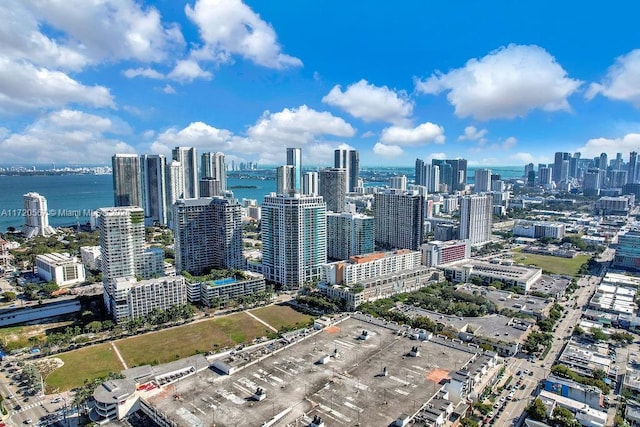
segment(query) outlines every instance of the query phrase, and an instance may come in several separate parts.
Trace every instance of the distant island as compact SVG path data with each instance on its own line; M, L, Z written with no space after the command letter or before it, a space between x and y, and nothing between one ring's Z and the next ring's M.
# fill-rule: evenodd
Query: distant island
M233 186L229 186L228 189L257 189L258 187L259 186L251 185L235 185Z

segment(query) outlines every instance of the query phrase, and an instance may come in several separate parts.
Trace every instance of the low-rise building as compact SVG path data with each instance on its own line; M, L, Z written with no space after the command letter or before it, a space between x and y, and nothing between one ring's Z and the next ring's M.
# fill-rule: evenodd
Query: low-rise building
M139 409L138 398L135 383L126 379L113 379L103 383L95 389L93 396L95 403L94 410L101 419L120 420Z
M266 290L265 278L262 274L252 273L245 270L243 279L237 279L233 277L226 278L210 281L200 282L200 301L205 305L209 307L217 307L239 297L246 297Z
M556 407L562 407L567 409L573 413L576 419L582 426L589 427L603 427L607 425L607 412L592 408L584 403L544 390L540 393L539 397L547 408L547 414L551 415Z
M86 279L84 265L78 261L77 257L72 257L67 254L53 253L36 256L36 266L39 277L48 282L52 281L61 287L71 286L76 284L83 283Z
M602 391L597 387L584 385L571 380L560 378L552 375L545 380L544 386L544 390L588 405L592 408L599 410L604 407L604 397Z
M455 283L468 282L475 277L480 279L484 284L489 285L491 282L498 281L508 286L514 286L519 287L526 292L530 289L531 285L542 277L542 269L536 268L499 264L495 264L479 260L467 259L437 266L444 272L445 277L449 280Z
M594 371L599 370L604 372L608 375L613 375L613 371L611 368L613 363L606 350L606 344L604 349L595 344L576 340L570 339L558 358L558 363L564 365L581 375L588 376L592 376Z
M546 237L561 240L565 234L565 224L556 222L538 221L516 220L513 230L513 235L518 236L532 238L541 238Z
M618 314L634 315L636 311L636 305L634 301L636 293L636 289L622 286L610 281L603 281L597 288L588 305L590 309L607 313Z
M187 300L187 291L185 279L182 275L167 276L139 281L133 276L112 279L113 294L108 294L108 300L114 320L118 323L128 320L144 317L154 309L166 310L172 307L185 304Z
M9 252L9 248L10 246L8 242L2 239L0 239L0 269L3 270L7 270L10 266L10 264L12 257Z
M449 241L439 241L435 240L424 244L421 246L422 258L422 262L425 266L430 267L438 266L438 265L470 258L471 256L471 246L469 240Z

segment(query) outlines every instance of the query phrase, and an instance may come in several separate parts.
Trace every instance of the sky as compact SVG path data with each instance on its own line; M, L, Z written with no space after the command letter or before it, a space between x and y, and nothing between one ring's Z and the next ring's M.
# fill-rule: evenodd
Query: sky
M254 161L263 166L285 164L285 147L302 147L303 165L331 165L335 148L359 149L361 166L412 166L416 158L467 158L470 165L523 165L530 162L552 162L554 151L582 152L582 158L621 152L626 160L630 151L640 150L640 39L636 19L640 6L628 1L624 9L556 1L411 1L190 0L2 0L0 8L0 164L109 164L113 153L152 153L170 156L174 146L195 146L199 152L218 151L225 153L228 162Z

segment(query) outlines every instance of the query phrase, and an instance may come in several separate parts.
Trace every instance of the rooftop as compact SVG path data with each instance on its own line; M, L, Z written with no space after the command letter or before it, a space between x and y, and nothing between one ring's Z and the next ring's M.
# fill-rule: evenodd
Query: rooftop
M476 353L477 349L436 338L433 342L419 342L420 357L411 357L407 355L416 342L397 335L394 328L377 319L368 322L352 317L318 332L309 334L302 340L276 352L256 360L245 368L227 376L210 369L180 380L170 390L149 398L150 403L174 421L178 426L235 425L239 419L245 425L262 425L278 419L278 425L302 423L307 426L315 415L334 425L389 425L402 414L412 414L437 393L447 376L463 367ZM259 400L251 398L259 386L264 390L267 398ZM359 339L364 329L370 339ZM382 374L386 367L387 375Z

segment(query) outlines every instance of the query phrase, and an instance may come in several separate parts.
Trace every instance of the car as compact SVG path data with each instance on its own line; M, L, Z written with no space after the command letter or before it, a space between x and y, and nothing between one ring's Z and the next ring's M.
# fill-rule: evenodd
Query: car
M494 409L498 409L500 407L500 403L499 402L495 402L497 403L494 403L493 407Z
M523 384L520 386L520 390L523 390L527 387L525 386L527 385Z
M26 418L28 419L25 419L24 423L26 424L30 424L32 423L32 419L30 418Z
M29 397L25 397L23 400L23 402L28 402L29 401Z
M488 415L491 419L494 415L494 412L492 411L490 411Z
M18 411L22 409L21 406L22 405L17 404L19 405L15 405L13 409L16 411Z
M516 372L516 376L520 376L522 372L523 371L519 370Z
M531 370L528 375L531 376L533 376L533 372Z

